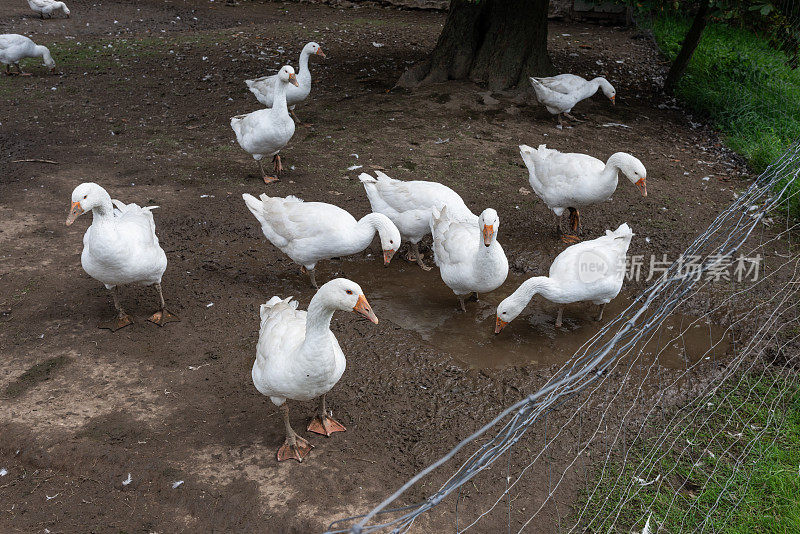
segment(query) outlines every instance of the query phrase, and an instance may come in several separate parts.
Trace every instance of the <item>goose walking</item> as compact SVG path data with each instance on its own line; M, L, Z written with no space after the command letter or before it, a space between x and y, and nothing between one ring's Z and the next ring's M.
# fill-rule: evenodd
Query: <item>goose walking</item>
M483 211L477 221L458 220L450 216L448 205L440 209L434 208L430 221L430 225L433 237L435 263L439 267L442 280L457 296L461 310L466 312L465 299L473 294L476 301L479 293L490 292L502 285L508 274L508 262L502 247L496 240L500 222L496 210L489 208Z
M256 356L252 371L252 381L261 394L269 397L272 403L279 407L283 416L286 434L285 442L277 451L277 461L292 459L302 462L313 446L294 431L290 423L287 400L306 401L321 397L318 415L308 425L307 431L329 436L333 433L346 430L342 424L332 418L327 409L325 396L341 378L346 366L346 359L329 325L335 310L353 311L364 316L374 323L378 321L359 285L347 279L339 278L324 284L311 300L307 312L297 310L297 302L290 297L285 299L274 296L260 308L261 324Z
M81 264L87 274L102 283L111 291L117 313L116 319L102 323L98 326L115 331L132 323L132 319L124 310L119 302L117 291L119 285L134 283L145 285L154 285L158 295L160 307L148 320L160 326L179 319L167 310L162 292L161 281L167 266L167 259L156 235L154 219L151 210L158 206L141 207L134 203L126 204L110 197L105 189L94 183L82 183L73 190L71 209L65 225L69 226L81 215L91 210L93 216L92 221L84 236Z
M375 177L363 172L359 177L364 186L373 212L385 214L397 226L404 241L410 242L410 249L406 258L410 261L414 261L425 270L431 270L423 261L423 257L419 250L418 243L427 235L431 233L430 219L433 208L446 204L450 218L478 223L478 217L472 213L458 194L448 187L436 182L422 181L404 181L393 179L380 171L375 171Z
M12 75L10 68L12 64L16 67L18 75L29 76L32 74L22 72L19 63L22 59L40 57L42 58L46 67L53 71L55 68L55 63L48 48L44 46L35 44L30 38L17 34L4 34L0 36L0 63L6 64L5 75Z
M310 56L315 55L326 57L319 44L315 42L309 42L302 49L299 60L299 70L296 76L298 86L288 86L286 93L286 101L292 116L299 125L300 121L294 112L295 105L307 99L311 89L311 74L308 66ZM269 108L273 106L275 93L275 87L278 82L278 75L270 75L258 78L244 81L260 103Z
M519 315L535 295L539 294L549 301L560 304L555 325L559 329L562 325L563 305L583 301L589 301L600 306L599 314L596 320L601 321L605 305L619 294L624 281L626 262L626 256L633 234L627 223L623 223L614 231L607 230L605 235L596 239L579 243L568 247L557 256L551 265L548 276L533 277L523 282L517 290L499 304L496 316L495 333L499 333L510 322Z
M574 121L579 121L569 114L573 107L579 102L592 96L599 90L615 104L616 90L604 77L597 77L591 80L587 80L579 76L571 74L562 74L552 77L545 77L541 78L531 77L530 80L539 102L543 104L550 113L557 116L559 127L563 127L562 120L562 115Z
M355 254L364 250L370 245L376 232L380 237L384 264L388 265L401 242L401 235L389 218L379 213L370 213L357 221L350 213L334 205L318 202L304 202L296 197L269 197L264 193L258 199L248 194L242 194L248 208L260 223L263 232L267 239L307 272L313 286L318 288L315 276L315 266L320 260Z
M295 124L289 115L286 100L286 90L289 85L299 86L293 68L289 66L283 66L277 76L273 104L271 108L264 109L231 118L231 126L235 133L239 145L258 162L264 182L270 183L278 180L283 169L279 153L290 141L295 131ZM268 176L264 169L262 159L269 156L273 157L275 176Z
M637 186L643 197L647 197L646 178L646 169L640 160L629 154L621 152L613 154L606 163L589 155L574 153L564 153L539 145L538 150L526 145L519 145L520 153L529 173L529 182L533 190L555 214L558 235L561 235L561 217L565 209L569 211L572 234L563 235L562 239L567 242L575 242L580 240L579 236L582 232L579 208L603 202L611 198L618 185L618 173L622 172L630 182Z
M62 12L68 19L70 15L70 11L67 7L64 2L53 0L28 0L29 7L35 12L39 13L41 19L45 14L50 18L54 12Z

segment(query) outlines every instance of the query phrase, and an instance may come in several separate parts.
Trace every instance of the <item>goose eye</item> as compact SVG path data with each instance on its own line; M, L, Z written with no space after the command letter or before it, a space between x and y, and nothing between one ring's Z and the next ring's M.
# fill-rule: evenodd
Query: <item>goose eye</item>
M84 199L87 199L88 195L86 195L82 198Z
M346 290L346 292L348 295L352 295L353 294L352 290Z

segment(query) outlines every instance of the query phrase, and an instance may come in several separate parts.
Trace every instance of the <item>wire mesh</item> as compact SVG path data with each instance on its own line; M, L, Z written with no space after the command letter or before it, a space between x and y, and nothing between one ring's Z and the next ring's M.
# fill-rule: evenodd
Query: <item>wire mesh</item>
M778 211L797 192L793 185L800 171L800 145L794 144L741 194L686 249L681 257L702 257L695 271L685 273L683 264L677 260L618 316L610 321L575 353L544 386L506 409L415 476L367 514L334 521L326 533L408 532L416 520L455 493L455 532L471 530L503 502L508 532L528 529L547 506L553 507L557 531L613 531L621 519L623 506L641 497L645 488L653 501L664 493L678 494L667 486L672 472L659 473L666 449L690 456L700 442L696 433L717 414L703 403L726 383L760 372L759 382L776 374L769 366L757 367L765 347L786 345L781 336L799 318L783 316L800 290L797 259L790 253L768 273L750 285L730 289L724 295L703 275L731 261L740 250L752 254L785 245L795 228L788 217L786 227L765 237L765 217ZM709 359L715 359L723 339L733 339L733 353L719 377L710 381L681 409L668 416L663 402ZM504 487L492 504L469 520L463 521L464 485L492 467L505 453L507 457ZM664 384L658 360L670 344L682 342L688 330L704 325L706 320L711 342L707 351ZM537 463L546 462L547 489L538 506L515 521L512 492ZM707 294L717 294L720 300L705 313L681 327L666 341L662 323L689 300ZM396 506L406 492L439 468L467 453L445 482L422 502ZM518 463L517 476L512 476L511 452L536 423L540 425L544 443L529 460ZM573 507L563 519L556 494L567 478L583 479L587 487L582 506ZM576 443L574 457L555 470L547 455L564 442ZM770 283L770 298L751 303L746 310L733 316L734 305ZM721 339L714 341L709 320L714 314L729 314L728 324ZM648 518L650 506L642 506L642 516L631 522L641 527ZM651 342L658 343L659 352L648 359L644 349ZM654 436L646 428L658 416L661 433ZM736 344L736 335L750 324L749 338ZM590 475L587 456L603 458ZM718 434L702 442L705 450L713 449ZM560 413L559 425L548 425L549 413ZM760 243L745 246L755 233ZM643 454L637 453L646 443L650 447ZM574 408L570 411L563 409L568 402ZM784 368L795 362L787 358ZM738 457L747 457L743 448ZM581 465L585 472L575 474Z

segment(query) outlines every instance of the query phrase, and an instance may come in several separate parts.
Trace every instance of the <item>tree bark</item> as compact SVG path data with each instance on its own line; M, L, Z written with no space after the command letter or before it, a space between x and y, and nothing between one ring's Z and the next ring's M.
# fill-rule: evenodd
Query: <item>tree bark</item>
M690 60L701 39L704 30L707 24L709 11L709 0L701 0L699 7L692 24L684 39L681 49L672 64L667 75L664 88L666 92L672 93L677 83L683 75Z
M457 79L467 79L486 84L490 89L497 90L529 85L528 77L552 73L552 65L547 54L547 11L550 0L452 0L446 22L435 47L427 58L404 73L398 81L398 86L410 88L423 84L434 83Z

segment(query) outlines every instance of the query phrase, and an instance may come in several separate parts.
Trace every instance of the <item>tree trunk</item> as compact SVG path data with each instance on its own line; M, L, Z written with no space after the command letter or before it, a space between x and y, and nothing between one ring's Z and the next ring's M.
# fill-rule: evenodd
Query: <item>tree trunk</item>
M404 73L398 81L399 86L409 88L424 84L441 82L452 79L467 79L486 84L490 89L497 90L529 85L528 77L552 73L552 65L547 54L547 11L550 0L452 0L448 16L435 48L427 58Z
M701 2L692 24L684 39L681 49L672 64L666 78L664 87L666 92L672 93L677 83L684 73L692 56L700 41L704 30L707 24L709 11L709 0L701 0Z

